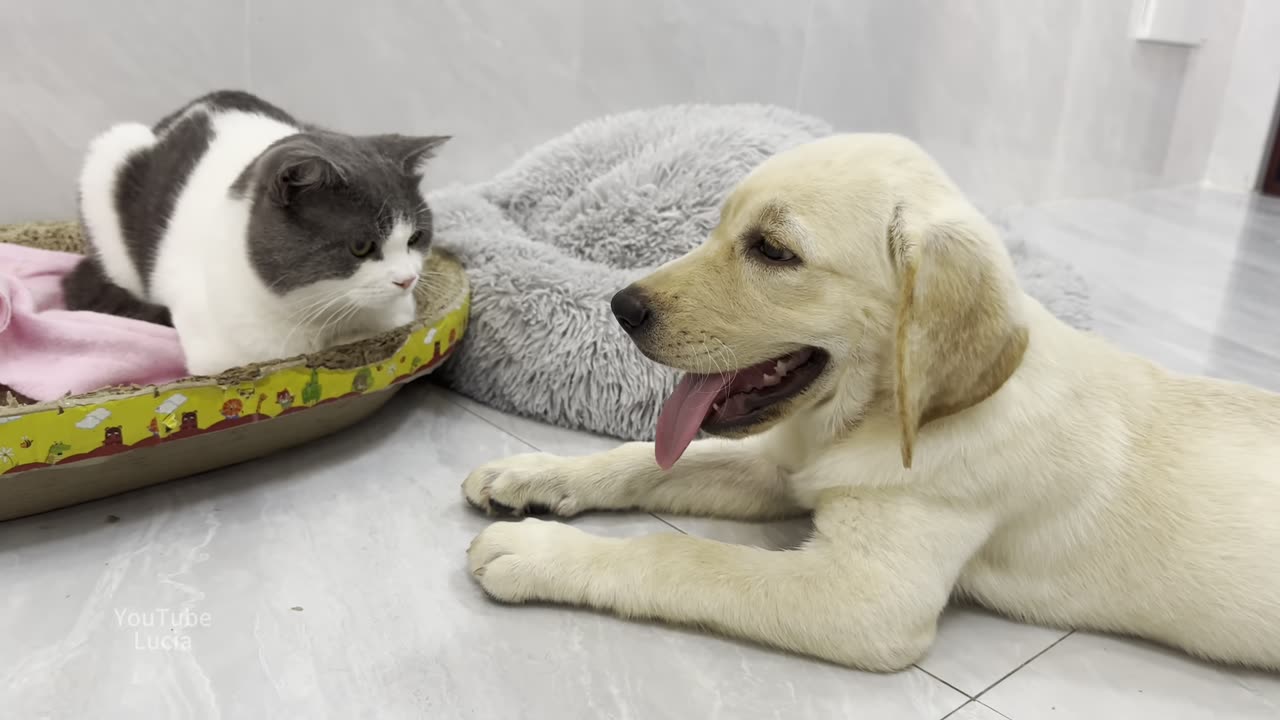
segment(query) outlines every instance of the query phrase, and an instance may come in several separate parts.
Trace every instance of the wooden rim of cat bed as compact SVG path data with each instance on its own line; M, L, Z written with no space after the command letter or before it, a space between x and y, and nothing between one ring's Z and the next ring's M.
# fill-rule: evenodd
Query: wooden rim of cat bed
M362 420L386 403L406 382L431 372L452 353L466 330L471 290L458 260L439 251L429 254L418 291L419 317L412 325L362 341L313 354L232 369L216 377L190 377L160 386L109 388L48 402L25 402L9 392L0 393L0 521L88 501L249 460L335 432ZM0 242L78 253L83 251L79 226L73 222L0 226Z

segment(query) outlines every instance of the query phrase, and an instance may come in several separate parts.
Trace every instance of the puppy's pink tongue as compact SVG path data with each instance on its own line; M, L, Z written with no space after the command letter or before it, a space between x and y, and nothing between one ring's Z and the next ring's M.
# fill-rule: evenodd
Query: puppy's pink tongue
M664 471L670 469L678 460L696 436L713 403L733 379L730 374L701 375L688 373L679 382L672 394L665 403L659 415L656 431L655 453L657 463Z

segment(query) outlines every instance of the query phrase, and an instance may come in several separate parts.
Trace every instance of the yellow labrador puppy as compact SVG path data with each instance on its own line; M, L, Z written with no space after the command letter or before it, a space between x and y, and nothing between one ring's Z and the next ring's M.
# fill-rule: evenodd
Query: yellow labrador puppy
M493 524L477 537L468 551L470 570L488 595L505 602L549 601L698 626L859 668L895 671L921 658L934 638L937 618L953 593L1029 622L1142 636L1213 660L1280 669L1280 396L1241 385L1174 374L1066 326L1018 288L1007 252L995 231L921 149L901 137L851 134L813 142L767 160L733 191L708 242L615 296L613 312L649 358L687 373L662 412L655 444L635 443L589 457L518 456L480 467L464 481L467 501L491 512L523 513L540 506L564 517L599 508L760 519L813 513L815 533L799 550L772 551L674 534L627 539L596 537L565 524L535 520ZM727 439L693 440L699 430Z

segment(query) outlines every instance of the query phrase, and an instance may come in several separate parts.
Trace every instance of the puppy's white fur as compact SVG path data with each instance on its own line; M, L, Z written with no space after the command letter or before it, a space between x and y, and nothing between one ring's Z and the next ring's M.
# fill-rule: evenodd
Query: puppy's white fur
M768 551L680 535L611 540L539 520L494 524L469 549L470 569L488 594L505 602L548 601L587 605L623 615L692 624L867 670L898 670L919 659L933 641L937 618L953 593L1029 622L1142 636L1214 660L1280 670L1280 396L1229 382L1176 375L1063 324L1018 288L1001 240L922 150L904 139L879 134L831 137L778 155L745 179L726 203L721 223L704 246L641 281L660 326L640 344L651 357L687 371L709 371L730 356L744 366L807 344L828 350L832 359L823 377L760 432L744 439L697 441L669 474L657 469L652 445L636 443L590 457L519 456L478 468L463 484L468 501L483 508L543 505L564 516L591 509L633 509L761 519L813 512L816 533L799 551ZM762 225L804 261L790 268L759 268L742 250L742 238ZM722 344L720 357L706 357L707 340Z

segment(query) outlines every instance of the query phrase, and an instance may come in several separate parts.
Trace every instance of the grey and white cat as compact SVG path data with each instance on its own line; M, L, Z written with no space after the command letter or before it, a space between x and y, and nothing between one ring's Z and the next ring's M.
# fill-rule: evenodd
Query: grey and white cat
M278 108L243 91L220 91L199 98L150 127L135 123L115 125L91 143L79 181L81 220L92 251L63 283L68 306L164 322L169 320L178 332L191 374L212 375L236 366L306 353L383 332L411 322L415 315L414 291L432 235L432 215L419 189L425 162L447 137L350 136L303 125Z

